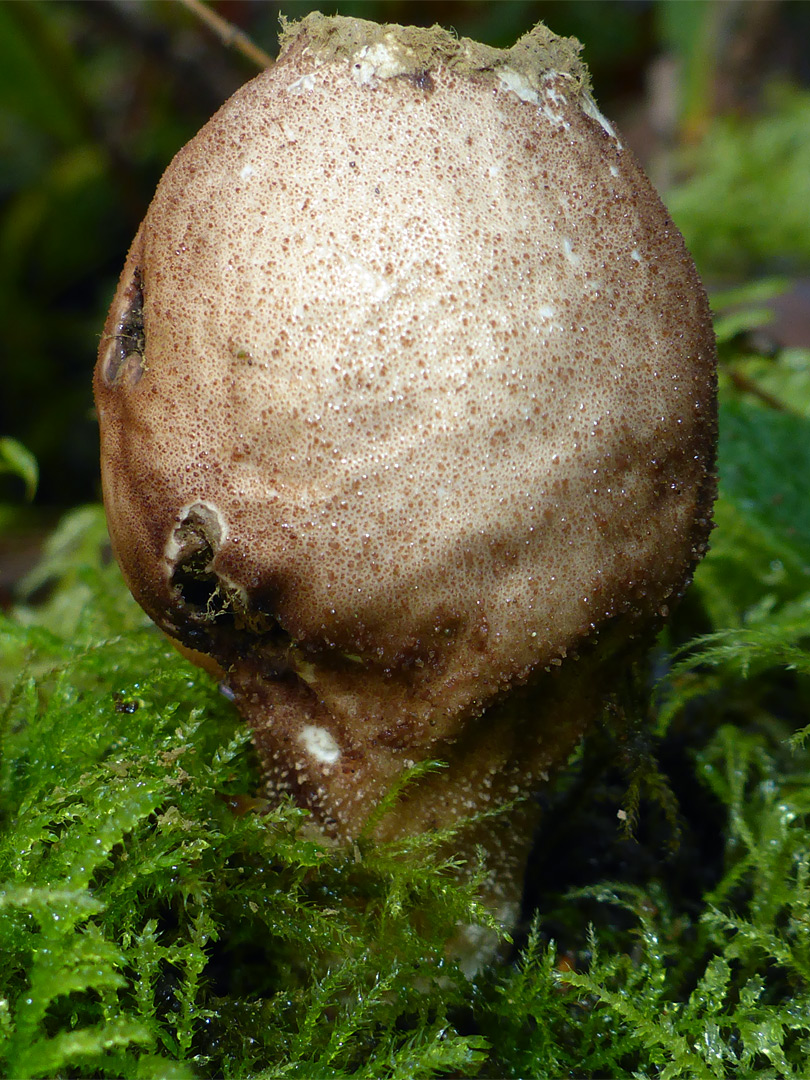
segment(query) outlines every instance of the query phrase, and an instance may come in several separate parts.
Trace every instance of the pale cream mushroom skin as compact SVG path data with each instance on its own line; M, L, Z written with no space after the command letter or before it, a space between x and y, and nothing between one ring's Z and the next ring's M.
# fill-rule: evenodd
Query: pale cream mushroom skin
M714 347L706 298L681 238L638 164L592 101L575 45L538 28L507 52L433 32L311 16L286 32L279 63L239 90L170 164L131 250L102 340L95 385L101 425L104 494L114 548L135 597L164 630L224 673L255 734L271 791L293 793L327 836L350 841L403 770L422 760L444 759L450 767L417 783L375 830L381 838L434 828L542 785L592 721L632 650L647 643L705 550L714 490ZM526 804L498 832L476 834L492 852L492 902L513 919L534 813Z

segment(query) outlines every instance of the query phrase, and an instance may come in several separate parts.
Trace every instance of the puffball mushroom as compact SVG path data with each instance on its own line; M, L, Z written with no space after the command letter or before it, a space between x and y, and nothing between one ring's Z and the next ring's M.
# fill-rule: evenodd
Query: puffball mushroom
M635 649L648 643L705 552L714 490L715 408L714 344L705 294L680 235L622 138L595 106L577 43L538 26L507 51L491 48L447 33L314 14L284 30L279 62L239 90L169 165L129 254L102 339L94 384L101 427L103 489L113 547L134 596L161 629L226 682L253 730L271 794L291 793L325 836L351 843L382 800L415 763L439 759L448 765L413 782L371 831L382 840L434 829L539 788L592 723ZM531 800L514 805L499 826L483 823L468 838L489 852L489 900L506 923L515 919L534 812Z

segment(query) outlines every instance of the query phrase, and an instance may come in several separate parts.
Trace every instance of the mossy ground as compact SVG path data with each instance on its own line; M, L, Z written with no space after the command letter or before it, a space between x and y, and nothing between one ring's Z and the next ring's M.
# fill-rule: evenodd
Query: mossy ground
M767 357L751 349L747 331L762 320L754 309L777 282L753 288L715 299L722 362L720 488L711 552L632 696L588 739L548 799L528 891L527 916L510 957L469 981L444 957L443 944L458 922L486 918L431 838L407 845L329 850L307 839L301 811L264 805L249 737L215 683L179 657L134 605L111 562L100 507L79 508L63 521L17 607L0 620L2 759L0 766L0 1073L13 1077L622 1077L802 1077L810 1055L810 759L805 749L810 695L810 354L782 349ZM700 233L704 199L725 208L707 255L720 265L746 255L726 229L730 203L720 167L710 170L718 189L691 206L689 189L672 201L686 232ZM790 99L777 128L788 141L807 127L808 102ZM31 483L31 463L8 443L3 462ZM771 224L748 229L751 258L761 258ZM753 159L773 134L739 136ZM800 198L800 178L784 189Z

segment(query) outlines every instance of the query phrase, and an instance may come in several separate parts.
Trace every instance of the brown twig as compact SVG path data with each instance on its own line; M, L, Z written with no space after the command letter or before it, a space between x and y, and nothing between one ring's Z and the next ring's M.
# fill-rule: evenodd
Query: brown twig
M273 58L256 44L242 31L209 7L201 0L179 0L193 15L199 19L216 34L226 47L234 48L262 69L272 66L274 62Z

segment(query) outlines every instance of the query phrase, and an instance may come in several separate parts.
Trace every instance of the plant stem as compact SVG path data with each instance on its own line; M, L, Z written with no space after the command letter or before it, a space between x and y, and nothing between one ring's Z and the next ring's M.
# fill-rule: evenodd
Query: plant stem
M223 44L227 47L236 49L262 69L270 68L275 62L270 55L258 46L241 30L209 7L201 0L179 0L183 5L196 17L208 26L219 38Z

